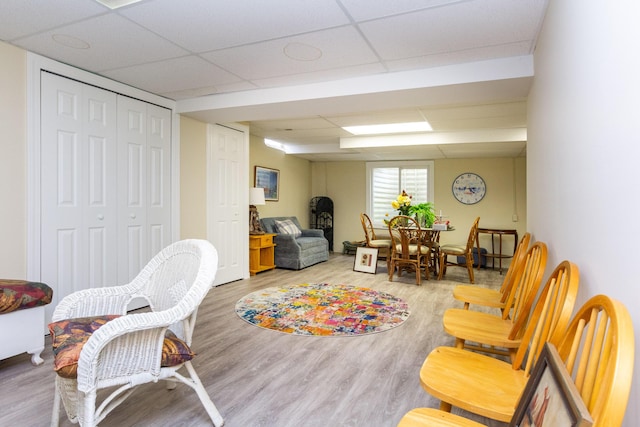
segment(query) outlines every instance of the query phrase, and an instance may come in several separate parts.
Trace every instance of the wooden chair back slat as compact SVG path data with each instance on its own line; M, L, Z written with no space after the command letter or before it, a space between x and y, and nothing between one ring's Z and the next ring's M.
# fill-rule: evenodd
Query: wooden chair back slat
M545 243L541 242L535 242L524 256L524 260L519 267L514 273L514 278L515 282L506 298L505 309L502 314L504 320L511 318L516 321L519 313L529 309L525 304L530 301L529 296L532 291L536 292L542 281L547 260L547 247ZM524 318L519 321L524 322Z
M544 343L562 335L569 323L577 294L579 283L579 271L576 265L568 261L563 261L556 268L547 281L536 300L533 310L527 318L527 322L522 339L522 343L518 349L512 362L514 369L519 369L524 364L527 375L534 366L544 346Z
M589 299L577 313L563 336L555 336L552 342L556 347L594 421L594 427L621 425L624 415L631 385L634 362L634 341L633 324L629 313L622 303L601 294Z

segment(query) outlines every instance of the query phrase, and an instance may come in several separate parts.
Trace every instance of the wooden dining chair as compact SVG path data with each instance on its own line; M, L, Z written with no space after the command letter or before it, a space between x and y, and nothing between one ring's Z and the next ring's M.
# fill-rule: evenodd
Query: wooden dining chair
M510 308L504 310L501 315L458 308L451 308L446 310L443 316L444 331L456 338L456 347L503 355L513 358L520 344L520 341L525 330L541 284L543 279L548 255L547 246L542 242L536 242L527 252L519 267L514 273L515 285L511 287L504 304ZM567 324L572 312L574 295L566 294L561 298L568 298L571 306L566 308L563 319ZM568 269L567 273L577 277L578 273L577 268L566 262L559 265L557 269ZM562 276L559 271L555 271L549 280Z
M593 427L617 427L622 424L630 392L634 362L634 340L633 323L628 311L623 304L604 295L599 295L592 298L581 307L564 334L557 334L551 344L555 346L593 420ZM485 425L454 414L433 408L416 408L405 414L398 424L397 427L481 427ZM514 427L516 420L512 418L509 426Z
M558 266L540 293L514 358L509 363L495 357L455 347L436 347L427 357L420 371L420 380L424 389L435 397L441 400L440 409L450 412L452 406L486 417L504 422L509 422L532 369L546 341L557 342L566 332L568 322L564 322L565 304L574 302L562 295L576 295L579 280L576 266L566 261Z
M457 300L464 302L464 309L469 309L471 304L486 307L498 308L503 312L505 308L507 298L512 287L515 283L515 272L517 268L527 252L531 241L531 234L527 232L521 239L517 247L508 269L504 277L502 285L499 290L471 285L458 285L453 288L453 297Z
M473 223L469 233L466 245L444 245L440 246L440 262L438 280L442 279L446 273L447 266L460 266L457 262L457 257L462 255L465 259L465 266L468 271L470 283L474 284L473 257L473 251L474 245L477 239L479 221L481 217L477 217ZM456 256L456 262L448 262L448 256Z
M385 259L388 271L390 271L391 241L390 239L380 239L376 234L370 217L365 213L361 213L360 216L361 223L365 236L366 247L376 249L378 249L378 259Z
M392 218L388 223L390 237L392 242L391 251L391 259L389 271L389 281L393 281L393 276L396 270L398 271L398 276L401 276L403 269L407 267L415 270L417 286L421 284L422 271L424 271L426 279L429 279L430 246L423 244L423 236L422 231L417 221L412 217L400 215Z

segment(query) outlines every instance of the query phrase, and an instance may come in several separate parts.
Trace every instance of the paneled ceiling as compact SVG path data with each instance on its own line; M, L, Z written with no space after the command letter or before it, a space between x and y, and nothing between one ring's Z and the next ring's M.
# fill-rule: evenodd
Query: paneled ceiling
M290 154L318 161L523 156L526 150L526 100L533 77L533 51L549 0L183 0L144 0L112 11L93 0L1 0L0 5L0 39L27 50L177 101L177 112L200 120L222 123L239 121L249 124L252 134L282 142ZM425 120L430 122L435 132L410 138L383 138L373 142L374 147L363 147L366 141L354 139L339 126Z

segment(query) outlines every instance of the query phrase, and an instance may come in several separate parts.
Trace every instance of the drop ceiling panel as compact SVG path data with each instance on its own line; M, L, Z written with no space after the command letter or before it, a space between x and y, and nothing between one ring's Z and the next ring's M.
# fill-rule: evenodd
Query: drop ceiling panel
M218 93L216 86L240 82L238 77L194 55L184 57L160 61L155 63L138 65L105 72L104 74L109 77L136 87L146 87L153 92L158 93L187 90L205 87L211 88L209 93Z
M351 16L357 21L362 21L375 19L403 13L412 12L459 2L461 0L396 0L392 1L386 0L342 0L341 2L345 7Z
M539 0L507 2L499 0L463 2L440 8L435 8L385 19L372 21L360 24L363 33L384 60L389 60L473 49L485 46L497 46L524 41L532 41L537 31L541 16L536 19L528 19L535 10ZM532 53L530 45L522 54Z
M334 0L310 0L228 1L192 0L186 5L183 1L167 0L157 0L152 2L145 2L122 11L121 13L159 34L194 52L204 52L319 30L349 23L348 19Z
M291 75L356 65L372 63L378 60L359 33L352 27L342 27L334 29L322 31L229 49L215 51L201 55L206 59L243 78L251 80L255 79Z
M161 60L184 55L189 53L152 33L144 30L137 25L118 15L111 14L97 17L18 40L15 44L33 52L39 53L90 71L101 71ZM69 35L76 39L82 40L88 43L90 47L86 49L75 49L56 43L53 39L53 35Z
M64 0L64 7L60 7L60 2L48 0L2 0L0 7L0 40L13 40L26 35L32 34L91 17L108 11L107 8L93 1L79 0Z

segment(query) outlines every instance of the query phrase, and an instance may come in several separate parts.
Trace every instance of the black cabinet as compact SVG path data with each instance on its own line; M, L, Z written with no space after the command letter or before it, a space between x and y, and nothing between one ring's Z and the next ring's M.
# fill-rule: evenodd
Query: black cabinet
M315 229L322 229L325 237L328 241L329 245L329 251L333 251L333 203L331 199L327 197L313 197L310 202L310 228Z

